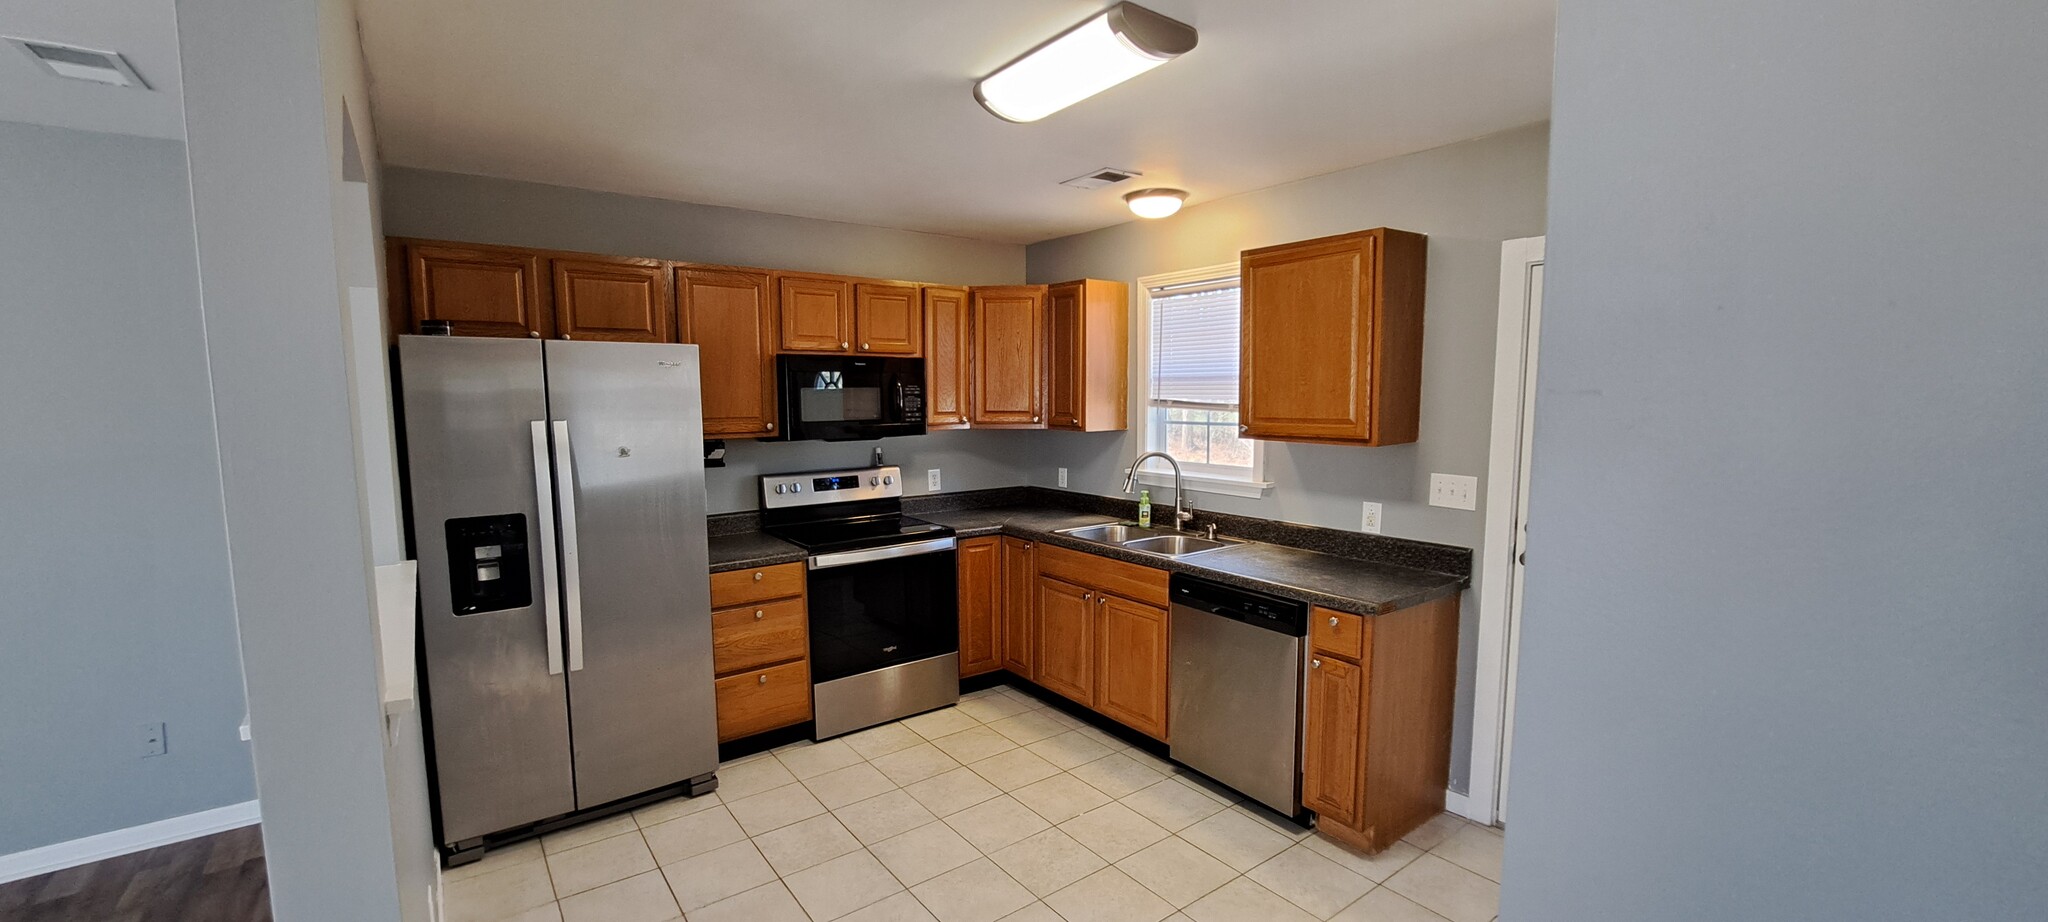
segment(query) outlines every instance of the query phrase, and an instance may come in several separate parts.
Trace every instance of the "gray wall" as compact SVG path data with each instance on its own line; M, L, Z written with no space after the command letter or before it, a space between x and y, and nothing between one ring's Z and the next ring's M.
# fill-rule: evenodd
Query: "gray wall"
M344 0L180 0L178 26L202 298L220 447L234 589L255 743L254 754L272 909L280 921L400 919L402 880L423 885L394 842L394 829L418 828L417 816L399 816L393 794L416 779L390 777L372 621L368 504L361 484L345 354L342 255L349 248L337 233L353 225L336 203L344 171L343 104L362 84L350 5Z
M1537 411L1530 564L1502 914L1503 920L2048 919L2048 538L2040 516L2048 499L2048 308L2048 172L2040 1L1758 3L1565 0L1559 26L1548 278Z
M0 300L10 329L0 340L0 441L0 583L7 595L0 617L0 786L0 855L249 800L256 795L248 746L237 738L244 706L183 143L0 122ZM141 723L168 722L167 755L141 759Z
M391 235L564 249L610 254L905 279L950 284L1015 284L1024 278L1024 247L1016 245L469 175L386 166L383 195L385 232Z
M1330 527L1357 529L1364 499L1383 503L1383 534L1481 549L1484 508L1469 512L1426 505L1431 472L1485 476L1488 457L1501 241L1544 232L1547 129L1539 125L1190 207L1171 219L1131 223L1032 245L1027 253L1028 279L1035 283L1093 276L1132 283L1144 276L1231 262L1245 249L1386 225L1429 235L1421 437L1415 444L1367 449L1268 442L1266 475L1276 486L1259 500L1200 493L1197 507ZM1029 481L1052 486L1058 466L1069 467L1071 489L1117 493L1123 467L1141 450L1137 431L1122 433L1044 433L1032 444ZM1458 715L1454 739L1452 788L1463 791L1468 781L1476 620L1475 591L1464 598ZM1146 326L1134 296L1131 366L1135 376L1144 365ZM1144 397L1142 382L1133 381L1131 414L1137 420Z
M567 249L614 254L897 278L951 284L1014 284L1024 281L1024 250L1021 246L466 175L390 167L384 169L384 229L390 235ZM1026 474L1015 462L1021 442L1037 434L992 432L941 432L922 437L891 439L880 442L889 462L905 467L911 492L925 491L924 470L939 468L944 492L1018 484ZM738 440L729 443L728 467L706 471L711 512L750 510L758 506L757 478L761 473L866 464L876 443L760 443Z

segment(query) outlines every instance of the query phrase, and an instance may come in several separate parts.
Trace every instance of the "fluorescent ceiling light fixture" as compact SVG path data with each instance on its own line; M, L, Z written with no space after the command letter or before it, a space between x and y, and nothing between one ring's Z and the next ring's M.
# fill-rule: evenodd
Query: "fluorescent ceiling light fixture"
M1150 188L1130 192L1124 198L1131 211L1140 217L1156 219L1171 216L1180 209L1188 193L1184 190L1165 188Z
M120 53L96 50L6 35L3 40L19 47L42 71L55 76L85 80L113 86L150 89Z
M1193 27L1137 5L1123 1L1014 60L975 85L976 99L993 114L1011 122L1033 122L1165 63L1195 47L1198 38Z

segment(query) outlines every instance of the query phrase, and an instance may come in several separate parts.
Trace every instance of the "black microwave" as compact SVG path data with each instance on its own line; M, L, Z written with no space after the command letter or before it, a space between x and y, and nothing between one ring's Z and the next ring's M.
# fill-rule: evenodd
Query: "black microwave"
M842 441L925 434L924 383L924 359L841 355L784 355L776 357L782 439Z

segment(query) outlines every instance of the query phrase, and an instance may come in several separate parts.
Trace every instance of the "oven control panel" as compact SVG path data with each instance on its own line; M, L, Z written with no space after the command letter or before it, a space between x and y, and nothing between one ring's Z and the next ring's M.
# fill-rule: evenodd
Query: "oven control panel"
M762 509L773 509L902 497L903 489L901 470L895 466L764 475L760 479Z

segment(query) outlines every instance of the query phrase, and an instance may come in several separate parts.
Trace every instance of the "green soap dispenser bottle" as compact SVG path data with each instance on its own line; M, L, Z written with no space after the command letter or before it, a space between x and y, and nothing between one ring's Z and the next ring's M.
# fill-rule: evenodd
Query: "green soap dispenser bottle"
M1149 495L1149 490L1141 491L1138 507L1138 522L1141 527L1150 528L1152 519L1152 505Z

